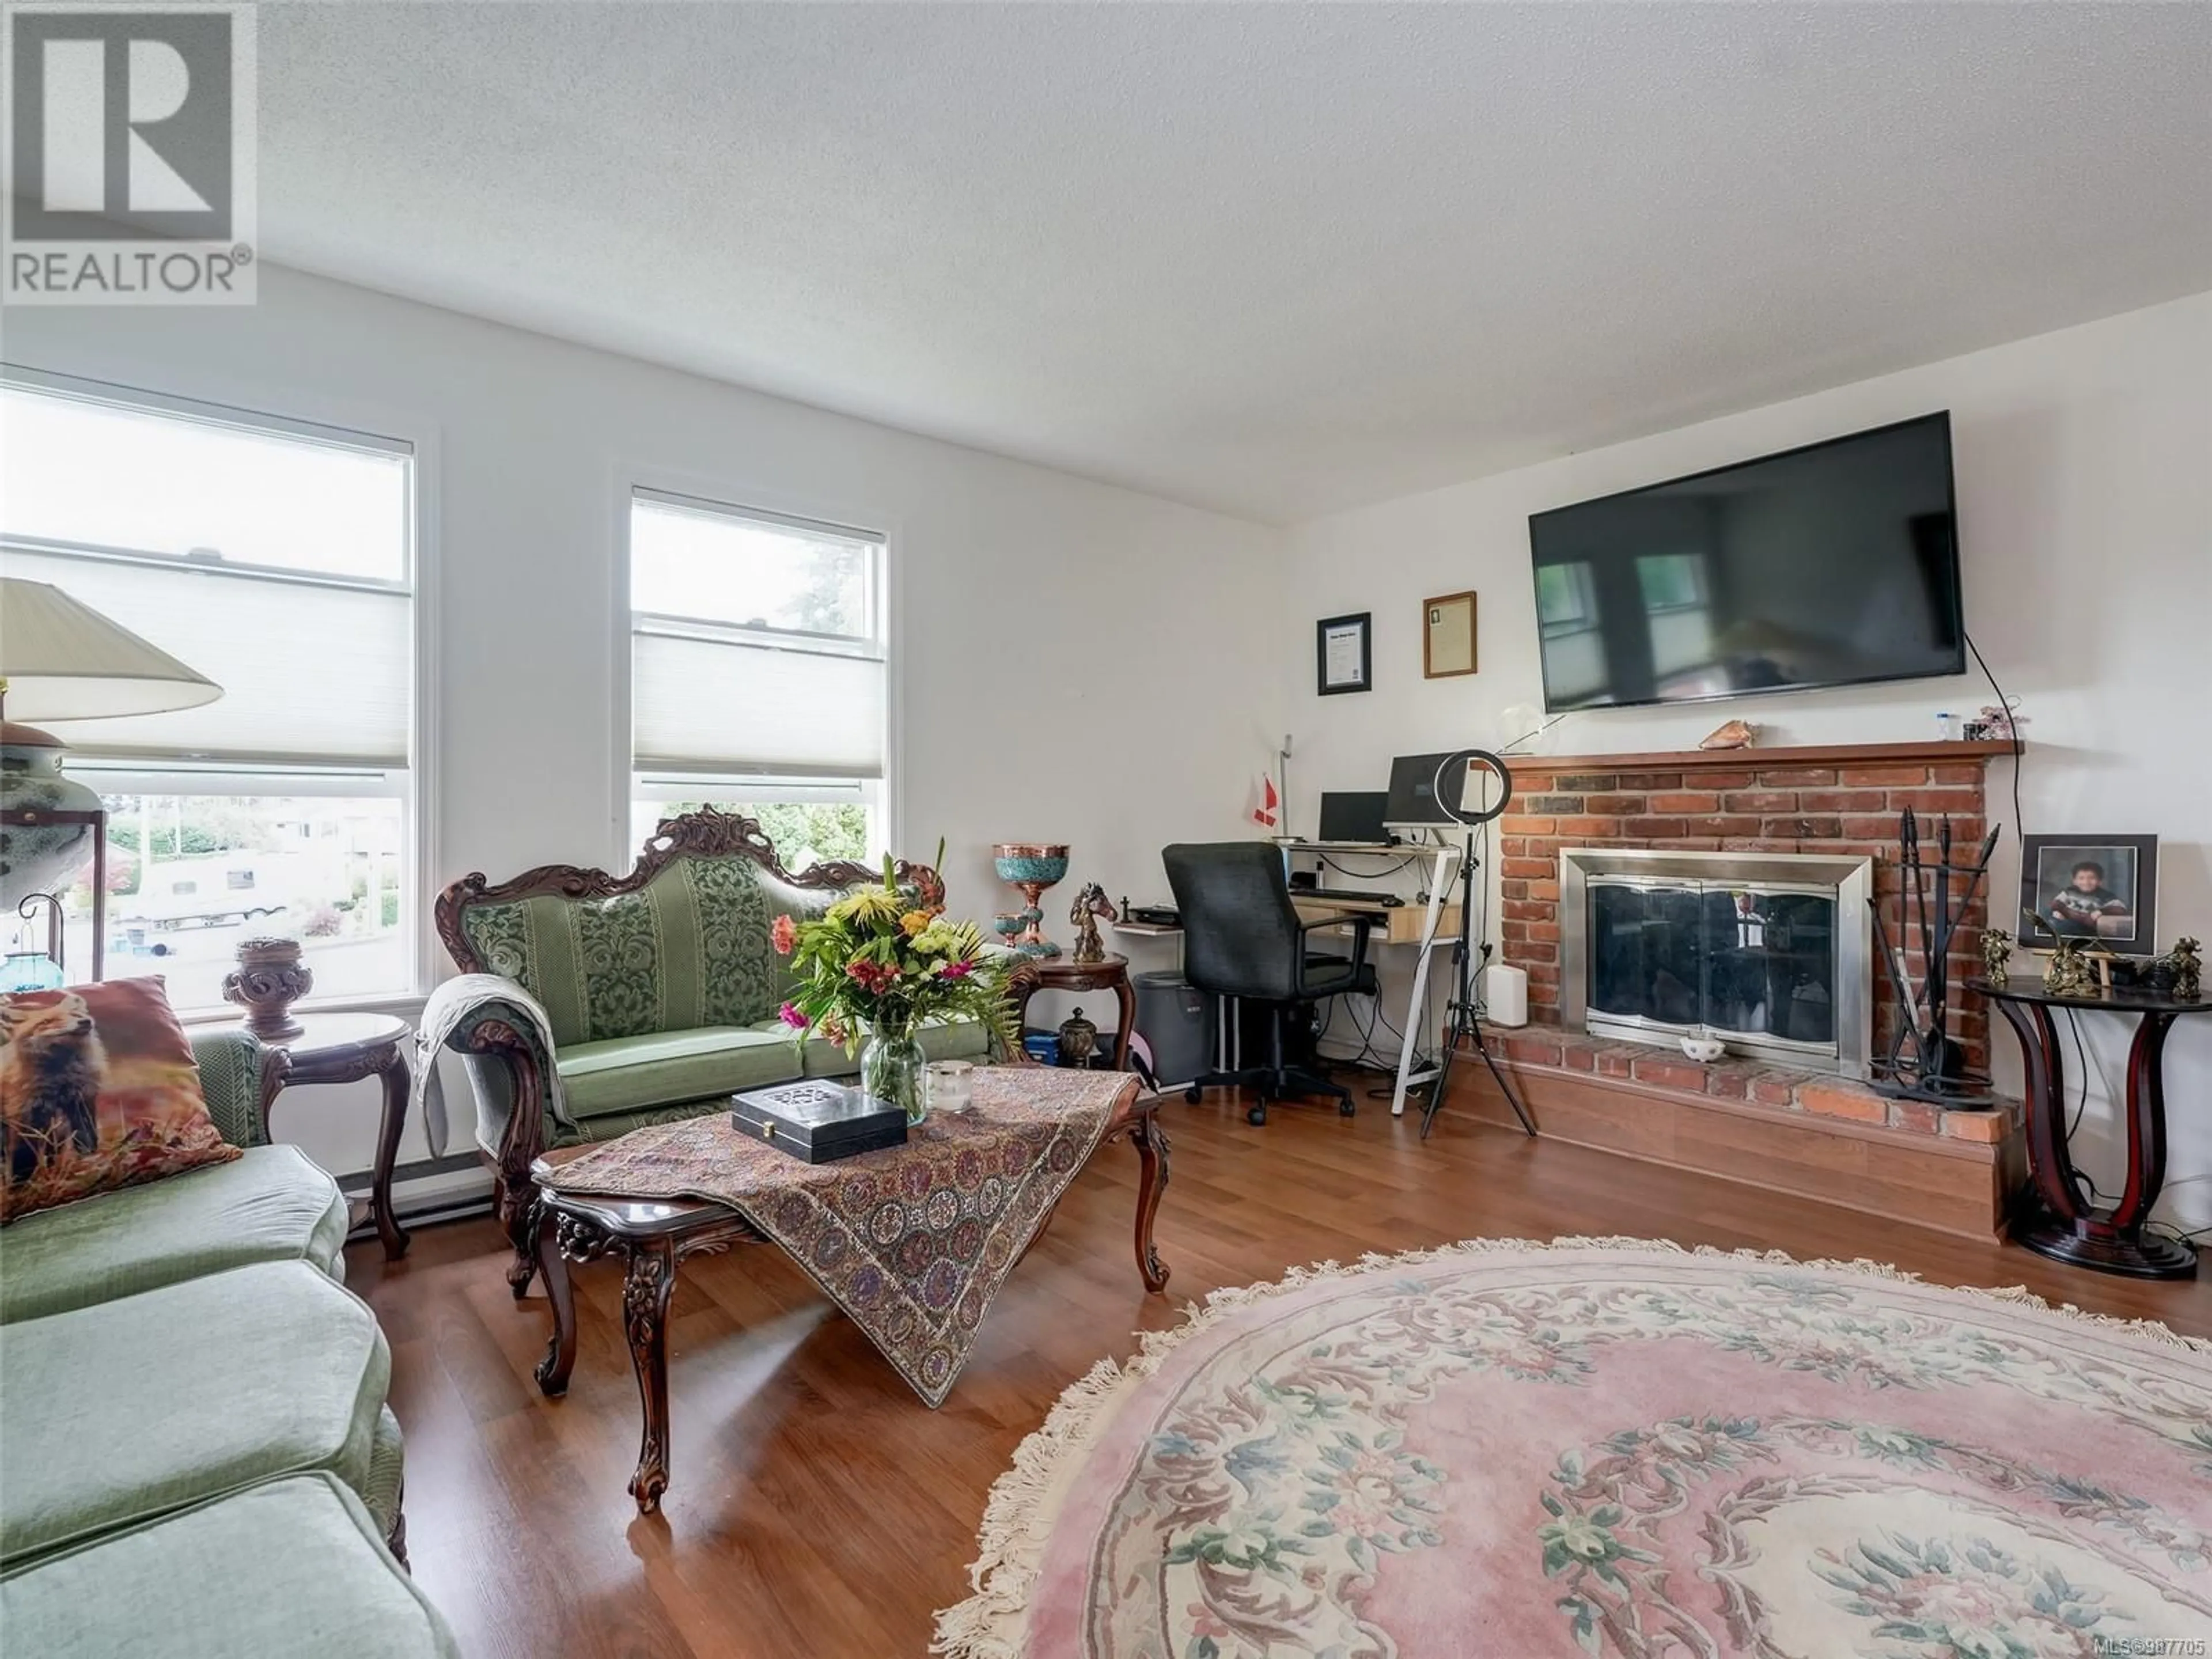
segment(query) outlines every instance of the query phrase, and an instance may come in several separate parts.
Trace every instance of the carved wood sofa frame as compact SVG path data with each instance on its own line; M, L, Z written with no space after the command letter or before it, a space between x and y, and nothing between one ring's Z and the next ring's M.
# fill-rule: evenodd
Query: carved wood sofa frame
M464 973L491 972L462 927L471 908L550 896L580 901L637 894L670 866L684 858L741 858L751 860L775 878L803 890L837 891L881 879L881 869L850 861L818 862L797 873L787 871L756 819L708 808L660 821L630 872L623 875L569 865L545 865L496 884L478 871L452 883L439 896L433 908L437 932L453 961ZM514 1298L521 1301L537 1269L538 1191L531 1167L545 1150L546 1079L555 1060L515 1024L489 1010L453 1033L449 1047L505 1067L514 1098L501 1145L495 1151L478 1146L478 1153L495 1179L495 1212L515 1252L506 1273ZM940 875L932 867L900 860L893 865L896 880L914 886L927 904L941 905L945 890Z

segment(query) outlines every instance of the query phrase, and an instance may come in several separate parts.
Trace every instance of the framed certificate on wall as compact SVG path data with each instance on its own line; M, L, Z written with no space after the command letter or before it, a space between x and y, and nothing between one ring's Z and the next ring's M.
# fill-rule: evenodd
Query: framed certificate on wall
M1367 691L1371 689L1371 613L1359 613L1321 620L1317 624L1317 690L1322 696Z
M1477 595L1473 590L1429 599L1424 602L1424 677L1442 678L1474 674L1477 669L1476 642Z

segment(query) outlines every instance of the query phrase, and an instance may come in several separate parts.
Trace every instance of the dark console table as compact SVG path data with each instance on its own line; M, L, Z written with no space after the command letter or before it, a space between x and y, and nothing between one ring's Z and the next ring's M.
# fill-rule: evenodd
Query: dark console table
M2000 982L1976 979L1969 984L1999 1007L2020 1040L2027 1070L2026 1109L2031 1182L2017 1197L2010 1233L2018 1243L2049 1258L2104 1272L2148 1279L2191 1278L2199 1270L2196 1249L2185 1241L2145 1231L2144 1224L2164 1182L2167 1144L2161 1054L2167 1030L2179 1017L2212 1012L2212 1001L2186 1001L2146 990L2120 989L2081 995L2053 995L2037 977L2014 976ZM2085 1201L2067 1144L2067 1093L2053 1008L2131 1014L2140 1021L2129 1054L2126 1097L2127 1169L2123 1191L2110 1208Z

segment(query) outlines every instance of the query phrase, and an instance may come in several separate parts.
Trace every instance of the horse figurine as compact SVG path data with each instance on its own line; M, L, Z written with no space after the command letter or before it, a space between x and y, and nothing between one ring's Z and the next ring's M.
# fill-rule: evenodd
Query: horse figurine
M1099 920L1119 921L1118 913L1099 883L1086 883L1080 890L1071 909L1070 921L1079 928L1072 960L1078 964L1094 964L1104 961L1105 952L1097 924Z

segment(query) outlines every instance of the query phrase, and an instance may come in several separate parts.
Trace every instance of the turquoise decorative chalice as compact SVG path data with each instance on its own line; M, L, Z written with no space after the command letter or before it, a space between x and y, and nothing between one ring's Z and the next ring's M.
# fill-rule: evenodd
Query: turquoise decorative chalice
M1029 843L1000 843L994 846L994 867L999 878L1022 890L1027 903L1020 916L1026 926L1012 941L1015 948L1026 956L1041 958L1058 957L1060 948L1043 934L1041 893L1066 877L1069 862L1069 847L1065 844Z

